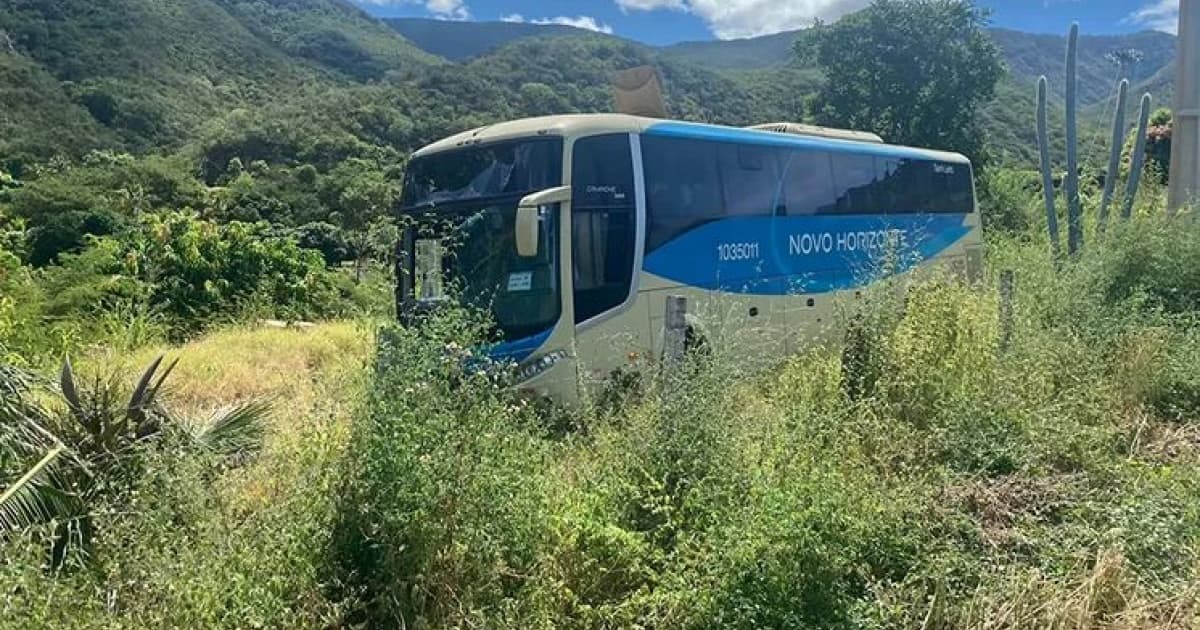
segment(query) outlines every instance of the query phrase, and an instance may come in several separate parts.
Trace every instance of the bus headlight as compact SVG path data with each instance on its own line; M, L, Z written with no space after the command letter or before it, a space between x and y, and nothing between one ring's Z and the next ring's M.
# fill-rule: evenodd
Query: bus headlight
M518 369L515 373L516 381L521 382L527 381L543 373L567 357L566 352L561 350L552 352L537 358L526 365Z

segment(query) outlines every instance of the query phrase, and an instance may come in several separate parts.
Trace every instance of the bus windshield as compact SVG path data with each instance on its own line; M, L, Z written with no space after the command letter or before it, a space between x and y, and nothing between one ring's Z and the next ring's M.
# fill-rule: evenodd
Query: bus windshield
M408 166L402 201L405 210L409 210L486 197L535 192L560 185L562 178L562 143L560 138L539 138L496 143L443 152L413 159Z
M557 207L545 208L539 216L539 246L535 257L519 257L515 245L516 206L524 195L557 185L561 178L561 143L539 140L463 149L412 160L405 186L403 213L409 217L405 267L413 280L404 299L418 306L452 298L467 306L488 311L496 327L498 339L517 340L543 333L557 322L561 308L558 274L558 238Z

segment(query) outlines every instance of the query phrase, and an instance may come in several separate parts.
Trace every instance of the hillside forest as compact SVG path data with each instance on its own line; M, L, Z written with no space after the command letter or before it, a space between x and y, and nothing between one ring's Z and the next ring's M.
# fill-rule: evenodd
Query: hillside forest
M1047 198L1065 219L1065 37L989 28L985 12L958 0L878 0L835 23L750 39L655 46L565 26L375 18L345 0L0 0L0 628L517 628L1192 628L1200 618L1200 234L1194 209L1168 218L1165 206L1176 38L1160 32L1081 37L1078 51L1081 201L1087 240L1079 253L1056 258L1047 234ZM643 376L567 410L514 395L495 374L462 368L489 326L478 313L448 308L417 328L395 323L396 206L409 154L421 146L466 129L528 116L612 111L614 72L647 64L659 70L671 118L738 126L786 121L863 128L896 142L962 152L974 161L988 256L977 284L939 277L887 281L844 308L857 336L807 350L765 373L744 373L729 347L687 358L676 383ZM1134 114L1118 132L1119 169L1106 173L1118 80L1153 102L1141 171ZM1043 192L1034 122L1037 77L1047 76L1053 185ZM1103 188L1137 175L1129 218L1096 223ZM1017 280L1013 299L999 300L1002 273Z

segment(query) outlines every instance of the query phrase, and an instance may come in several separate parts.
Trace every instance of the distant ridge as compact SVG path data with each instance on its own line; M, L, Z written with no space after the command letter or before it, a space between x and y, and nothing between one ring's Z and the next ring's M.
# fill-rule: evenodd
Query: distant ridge
M488 53L513 41L526 38L565 35L596 35L593 31L565 25L510 22L464 22L419 18L386 18L382 20L416 46L425 51L452 61L460 62Z
M794 61L791 50L802 30L740 40L687 42L660 47L564 25L400 19L378 20L342 0L108 0L103 13L74 0L19 2L0 14L0 29L13 45L0 53L0 115L0 154L9 166L40 163L59 155L80 159L95 148L139 153L209 146L209 175L227 167L231 140L250 133L247 156L285 155L302 140L339 121L312 122L311 130L281 124L266 143L246 129L261 118L300 119L330 110L362 115L337 142L320 149L325 155L342 155L365 142L401 153L454 131L521 116L573 112L613 111L613 73L647 64L660 70L669 116L741 126L776 120L815 122L821 117L810 106L825 79L819 70ZM1046 73L1054 90L1051 117L1061 117L1064 37L992 29L1011 72L997 87L997 97L979 111L991 152L1001 163L1036 163L1031 121L1035 78ZM1152 91L1158 105L1170 103L1175 37L1161 33L1147 32L1118 36L1083 36L1080 51L1081 123L1091 134L1106 128L1118 69L1131 79L1135 92ZM1105 58L1110 52L1130 48L1141 51L1140 61L1120 69Z
M1153 90L1158 95L1169 96L1170 69L1175 50L1175 36L1157 31L1145 31L1126 35L1082 36L1080 40L1080 95L1085 106L1101 103L1110 98L1119 70L1104 57L1109 53L1119 49L1138 49L1144 56L1142 61L1124 70L1136 90ZM418 48L452 61L460 61L480 56L520 39L550 36L597 36L593 32L569 26L498 22L459 22L413 18L394 18L385 21ZM720 71L766 70L785 66L791 61L793 44L806 31L795 30L769 35L743 39L683 42L659 47L641 44L665 57ZM1064 78L1065 35L1035 34L993 27L989 32L1004 54L1011 80L1019 84L1033 83L1042 74L1049 76L1052 92L1061 95Z

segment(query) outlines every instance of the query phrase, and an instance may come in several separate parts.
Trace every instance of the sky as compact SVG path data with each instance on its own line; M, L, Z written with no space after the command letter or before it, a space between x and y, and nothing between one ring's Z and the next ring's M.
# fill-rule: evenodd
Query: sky
M666 44L680 41L742 38L807 27L816 17L828 22L868 4L871 0L351 0L376 15L488 21L498 20L569 24L652 44ZM1151 29L1174 32L1179 0L980 0L976 3L991 10L992 25L1031 32L1066 32L1071 22L1079 20L1083 34L1109 34Z

